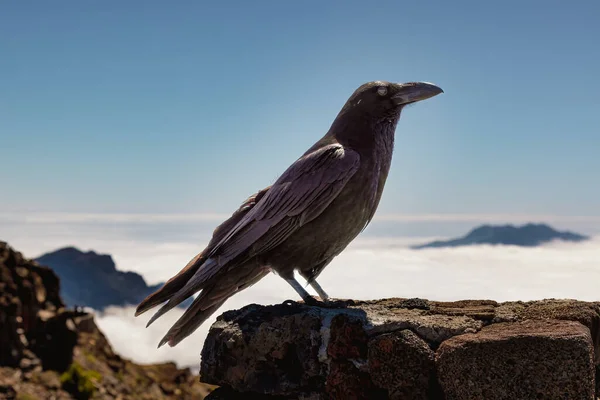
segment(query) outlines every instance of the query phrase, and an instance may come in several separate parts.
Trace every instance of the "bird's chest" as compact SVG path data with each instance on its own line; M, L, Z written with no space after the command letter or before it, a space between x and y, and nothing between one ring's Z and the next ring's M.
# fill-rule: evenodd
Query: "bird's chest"
M385 141L385 143L378 143L377 147L361 154L360 165L356 173L352 176L329 206L316 218L298 229L286 242L279 246L273 258L275 264L282 264L280 258L285 258L284 264L301 268L310 267L331 259L344 250L347 246L366 226L374 214L379 202L390 167L393 142ZM295 245L302 242L302 246Z
M352 232L356 231L360 232L368 222L377 207L381 193L380 187L385 181L388 172L384 165L377 160L363 167L363 165L351 179L331 206L330 212L336 215L336 223L340 226Z
M326 211L328 221L335 221L335 226L333 223L329 224L329 229L335 229L342 240L351 240L363 230L373 216L378 206L389 171L391 164L393 145L393 137L390 139L382 138L382 142L368 154L361 155L361 165L358 171L349 181L336 199Z

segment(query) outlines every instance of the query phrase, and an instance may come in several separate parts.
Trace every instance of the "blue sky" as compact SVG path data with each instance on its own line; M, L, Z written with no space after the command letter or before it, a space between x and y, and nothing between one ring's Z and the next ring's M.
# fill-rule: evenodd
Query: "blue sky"
M406 109L398 126L395 156L379 213L411 215L436 214L510 214L600 217L600 134L599 127L600 65L600 1L411 2L405 1L356 2L352 1L265 1L181 2L20 1L2 3L0 14L0 104L1 168L0 208L5 212L154 213L229 213L249 194L273 182L284 169L325 133L339 109L357 86L369 80L432 81L446 90L443 95Z

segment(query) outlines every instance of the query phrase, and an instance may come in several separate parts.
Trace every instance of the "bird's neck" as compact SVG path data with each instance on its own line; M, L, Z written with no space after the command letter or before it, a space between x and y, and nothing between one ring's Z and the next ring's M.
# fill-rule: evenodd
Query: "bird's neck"
M333 123L328 132L323 139L331 140L356 151L360 154L369 153L380 157L389 154L390 156L393 149L395 130L400 115L382 119L362 118L348 118L338 117Z
M393 151L395 131L399 116L393 118L381 120L349 118L339 115L332 124L328 132L318 141L305 152L304 155L309 154L316 150L328 145L335 144L340 144L355 151L361 155L380 160L389 165Z

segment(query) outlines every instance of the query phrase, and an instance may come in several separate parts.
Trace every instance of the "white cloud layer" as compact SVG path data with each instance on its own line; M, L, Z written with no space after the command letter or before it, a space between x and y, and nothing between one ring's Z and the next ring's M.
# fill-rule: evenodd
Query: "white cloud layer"
M556 243L536 248L522 248L511 246L480 246L444 249L413 250L406 248L407 239L383 238L371 238L356 241L322 273L319 282L333 298L373 299L389 297L418 297L436 300L491 299L499 301L553 298L575 298L589 301L600 300L598 285L600 278L600 238L581 244ZM272 274L253 286L232 298L206 323L197 332L174 348L164 347L157 350L156 345L174 321L182 314L182 310L171 311L146 330L145 325L152 312L134 319L132 308L115 308L107 310L98 320L99 325L119 353L140 362L153 362L174 360L180 365L198 367L204 337L216 316L228 309L239 308L251 303L268 304L279 303L287 299L297 299L295 292L281 279ZM170 244L158 249L146 248L142 252L135 246L120 249L119 262L151 276L153 280L169 278L176 270L195 250L194 245Z
M522 221L502 215L445 215L419 216L421 222L415 224L408 222L412 216L379 216L380 221L372 223L368 230L352 243L320 276L319 282L332 297L362 299L393 297L418 297L439 300L475 299L522 300L549 298L577 298L583 300L600 300L600 236L589 242L577 244L557 243L535 248L481 246L446 249L410 250L406 245L426 242L435 238L401 238L398 234L427 235L462 235L478 221L499 222L554 221L563 217L524 216ZM0 240L5 240L28 257L35 257L45 252L72 244L85 251L91 250L112 255L119 269L140 272L149 284L165 281L180 270L208 241L218 215L183 215L175 218L170 214L148 223L132 214L116 214L109 218L102 214L73 214L47 215L31 214L27 223L16 214L0 214ZM98 318L99 325L120 354L143 363L175 360L179 365L197 367L204 338L215 317L225 310L239 308L251 303L272 304L299 298L286 282L272 274L255 285L232 298L193 335L174 348L164 347L156 350L158 342L183 311L179 309L173 310L146 329L145 324L153 312L133 318L133 308L111 308ZM595 220L581 217L589 228L585 232L599 232ZM428 227L418 232L419 225ZM455 220L464 224L446 223ZM557 229L570 228L560 224Z

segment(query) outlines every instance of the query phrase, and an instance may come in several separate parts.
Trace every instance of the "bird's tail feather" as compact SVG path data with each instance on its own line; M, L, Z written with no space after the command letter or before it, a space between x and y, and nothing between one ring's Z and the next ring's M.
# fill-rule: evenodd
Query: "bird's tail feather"
M193 332L224 304L227 299L237 293L249 287L265 276L269 273L269 269L265 268L261 268L258 264L250 263L237 265L235 269L231 270L226 274L211 282L208 286L204 287L202 291L192 304L167 333L160 343L159 347L167 343L172 347L188 336Z
M204 252L201 252L196 256L176 275L167 281L162 287L145 298L136 308L135 316L138 316L147 311L171 298L176 293L183 288L190 279L196 272L201 265L205 262Z
M206 271L213 271L219 267L218 262L210 257L204 262L193 276L178 290L174 293L169 293L168 302L161 307L152 317L147 323L147 327L151 325L158 318L166 313L197 292L203 289L207 279ZM201 295L202 296L204 294L204 290Z
M194 301L190 307L186 311L170 329L160 342L158 346L159 348L167 342L171 348L193 332L213 314L218 309L222 306L229 297L236 292L233 292L224 297L222 296L216 299L212 299L210 295L211 290L204 289L200 295Z

